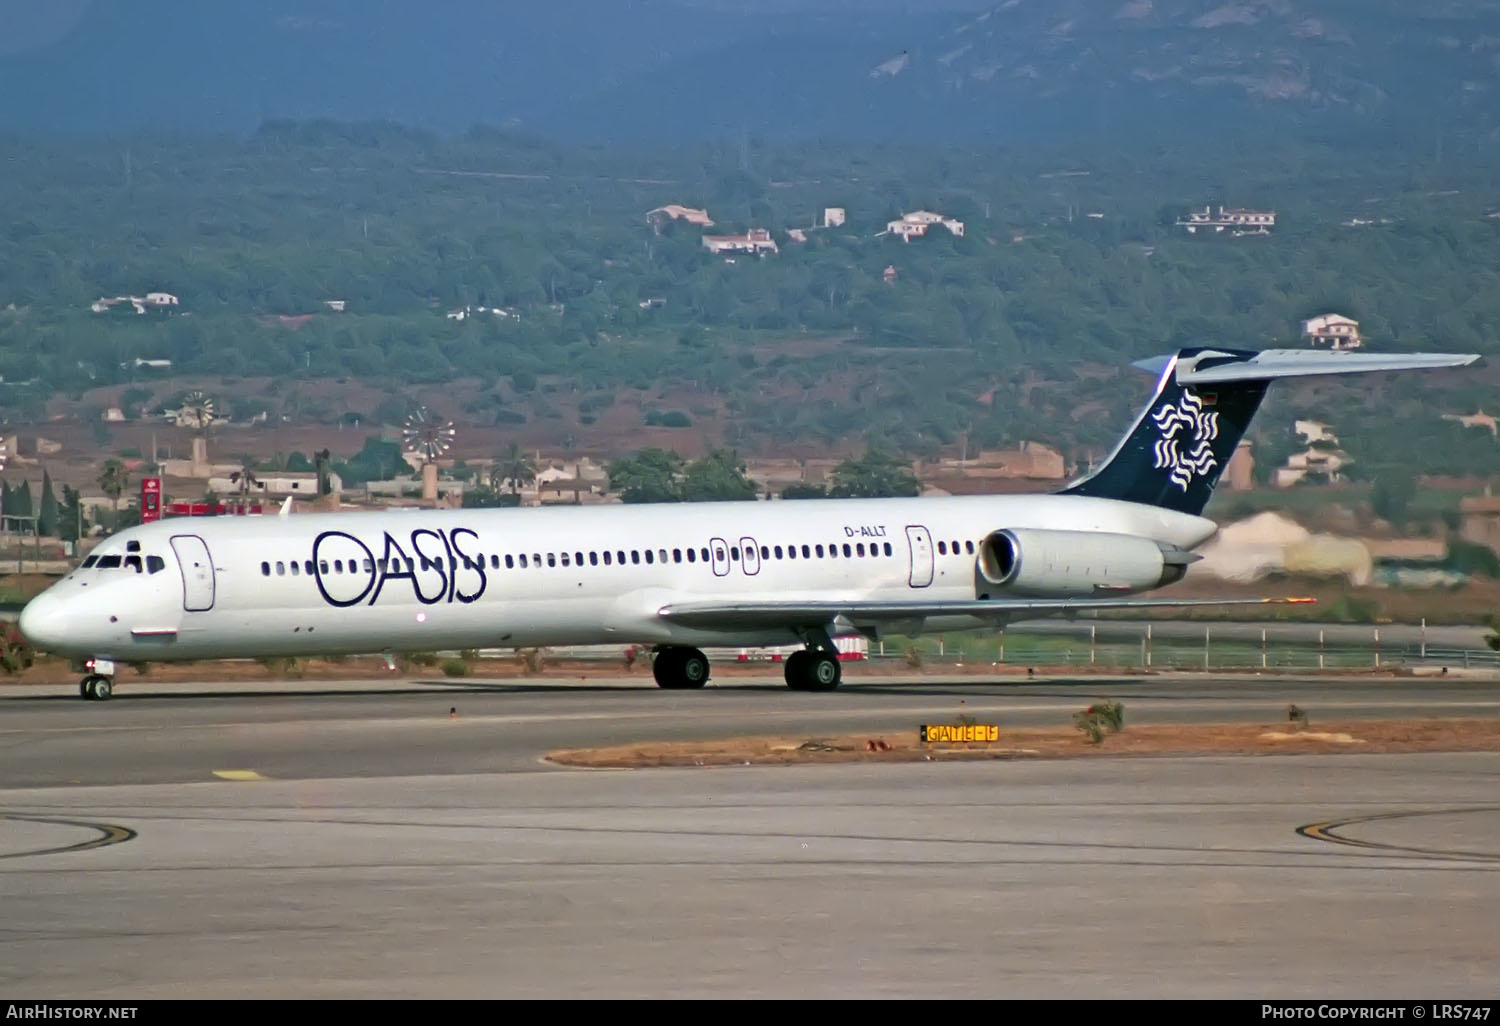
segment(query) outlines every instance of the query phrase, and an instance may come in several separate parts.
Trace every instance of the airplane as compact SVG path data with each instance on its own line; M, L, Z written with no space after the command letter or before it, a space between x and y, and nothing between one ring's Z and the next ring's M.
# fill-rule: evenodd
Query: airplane
M828 691L842 680L834 635L858 632L870 637L1005 626L1011 620L1092 610L1234 604L1292 599L1179 599L1143 594L1180 580L1218 526L1200 514L1271 383L1284 378L1469 365L1478 354L1390 354L1321 350L1240 350L1195 346L1136 365L1159 374L1153 397L1110 456L1092 472L1051 494L363 512L161 520L107 537L76 569L25 606L18 627L37 648L70 657L82 671L81 697L109 699L116 665L194 659L355 654L421 651L603 644L651 646L655 681L662 689L700 689L711 676L703 646L803 645L784 662L786 684L797 690Z

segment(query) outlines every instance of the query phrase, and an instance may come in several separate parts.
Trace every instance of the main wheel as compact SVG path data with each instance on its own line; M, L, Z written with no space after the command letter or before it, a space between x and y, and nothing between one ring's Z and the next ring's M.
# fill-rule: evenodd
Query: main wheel
M666 648L659 651L654 658L652 666L653 676L659 686L665 688L673 687L678 674L678 665L681 655L681 650L673 648Z
M112 683L109 677L103 676L97 676L95 680L94 689L94 699L100 701L105 701L111 698L112 694Z
M829 691L837 688L841 680L841 665L837 657L825 652L809 652L810 660L805 670L806 676L805 690L813 691Z
M807 676L806 665L812 654L805 650L800 650L789 655L784 664L784 674L787 686L795 690L807 690Z
M673 648L662 649L657 655L653 665L653 676L660 687L667 689L695 689L703 687L709 677L709 661L702 652L694 648Z

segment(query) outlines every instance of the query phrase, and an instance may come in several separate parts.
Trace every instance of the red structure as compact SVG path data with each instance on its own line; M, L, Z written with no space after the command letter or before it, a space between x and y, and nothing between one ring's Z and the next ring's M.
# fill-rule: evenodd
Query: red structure
M190 503L174 502L166 505L165 511L168 516L207 516L230 515L249 515L262 513L262 506L258 504L226 504L221 502L213 505L205 503Z
M162 516L162 506L161 479L157 477L144 477L141 483L140 510L141 514L140 519L143 524L159 520Z

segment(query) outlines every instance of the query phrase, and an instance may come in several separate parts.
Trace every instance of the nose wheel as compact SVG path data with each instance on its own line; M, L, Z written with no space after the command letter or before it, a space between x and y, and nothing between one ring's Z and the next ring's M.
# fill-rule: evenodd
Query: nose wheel
M86 700L100 701L108 700L112 695L112 683L109 677L98 674L92 674L83 678L79 687L81 697Z

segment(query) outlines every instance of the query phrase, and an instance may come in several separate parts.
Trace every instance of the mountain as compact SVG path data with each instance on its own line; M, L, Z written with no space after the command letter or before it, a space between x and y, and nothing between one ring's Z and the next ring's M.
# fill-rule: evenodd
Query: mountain
M666 142L744 136L1011 142L1043 138L1241 139L1261 133L1463 132L1482 137L1496 130L1500 80L1500 0L1230 0L1009 0L996 4L886 0L559 0L497 4L486 0L91 0L59 0L28 22L24 0L0 0L16 29L0 55L0 131L63 134L156 130L244 132L267 118L392 120L441 131L459 131L478 123L515 126L574 140Z

